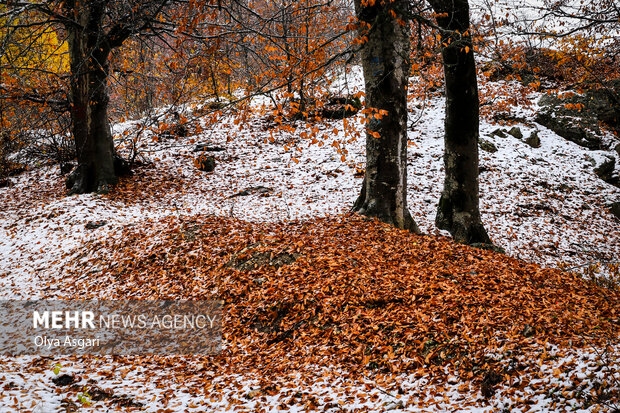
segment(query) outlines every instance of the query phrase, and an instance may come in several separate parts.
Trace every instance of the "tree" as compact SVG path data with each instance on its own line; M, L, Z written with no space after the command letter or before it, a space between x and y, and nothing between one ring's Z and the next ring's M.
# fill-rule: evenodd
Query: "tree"
M119 175L123 172L123 162L115 152L108 116L108 107L109 97L106 89L109 72L108 58L113 49L121 46L126 39L133 34L150 29L150 25L169 0L162 0L132 4L117 3L118 10L109 10L114 7L108 0L96 0L83 3L78 0L69 0L64 3L65 17L75 16L70 22L66 20L65 27L68 33L69 51L71 70L71 96L72 130L76 147L78 166L67 179L67 186L71 193L108 192L110 186L116 183ZM110 11L114 11L120 19L115 21L110 19ZM106 24L112 23L110 27L106 29Z
M446 109L445 114L445 147L444 160L445 176L444 185L436 217L436 225L441 229L448 230L457 241L467 243L491 243L480 217L478 175L479 103L475 61L470 30L469 7L467 0L428 0L437 15L436 19L441 31L442 53L445 81Z
M360 26L359 31L365 42L361 51L361 55L366 93L366 107L373 110L367 125L366 148L366 169L361 192L352 210L368 217L375 217L396 227L418 232L418 228L407 207L407 90L410 67L410 38L408 18L408 1L397 0L389 2L385 1L355 0L355 8Z
M45 2L23 1L11 2L7 7L8 21L17 22L6 26L7 33L21 31L33 37L39 30L33 29L55 27L56 32L62 32L67 40L70 72L68 97L66 101L71 113L71 131L74 139L78 165L67 179L67 186L71 193L107 192L125 169L124 163L115 151L108 116L108 98L107 84L109 73L109 57L113 49L118 48L131 36L147 32L156 32L161 23L158 18L166 8L175 2L171 0L137 1L127 0L120 1L98 0L67 0ZM28 24L20 24L15 16L28 16Z
M67 137L60 134L62 130L68 130L68 104L65 93L69 66L67 56L67 45L51 25L38 25L33 12L18 7L19 13L14 12L16 8L3 3L0 7L0 70L2 77L0 84L0 181L5 173L12 173L24 169L23 160L40 161L52 158L62 164L74 156L73 146ZM10 162L5 159L3 154L12 158ZM26 131L24 125L29 126Z

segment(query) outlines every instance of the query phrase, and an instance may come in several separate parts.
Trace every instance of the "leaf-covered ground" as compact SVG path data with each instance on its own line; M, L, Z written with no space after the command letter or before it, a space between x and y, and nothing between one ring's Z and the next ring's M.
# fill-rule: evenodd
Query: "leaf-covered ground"
M60 285L62 298L93 297L155 299L223 299L226 307L225 338L233 359L238 347L250 365L263 365L270 371L281 362L286 369L291 364L308 365L307 355L312 348L325 349L326 362L339 361L351 366L401 371L417 368L436 360L442 362L453 359L455 363L473 364L492 351L524 351L531 345L550 343L561 345L601 344L618 335L620 327L620 292L599 287L577 275L526 263L498 253L456 244L446 238L419 236L355 217L326 219L280 224L255 224L218 217L204 218L168 218L152 224L147 232L128 227L119 239L87 246L101 253L75 267ZM77 275L89 272L89 277L80 279ZM316 361L321 364L320 351Z
M82 250L89 257L71 268L50 295L65 298L209 299L215 297L225 300L224 352L213 357L69 357L60 361L64 371L76 376L76 383L59 391L64 397L85 390L100 395L99 406L167 411L169 401L171 411L210 408L235 411L277 410L320 411L452 410L493 411L502 408L526 411L531 406L544 410L560 411L595 401L610 402L615 395L608 393L618 366L613 347L604 357L588 353L616 339L620 330L620 291L602 288L574 274L540 267L493 252L457 244L444 237L419 236L354 216L285 223L250 223L230 218L189 216L165 218L143 226L125 228L119 237L88 242ZM57 360L38 358L24 372L38 372ZM147 385L146 395L127 391L127 382Z

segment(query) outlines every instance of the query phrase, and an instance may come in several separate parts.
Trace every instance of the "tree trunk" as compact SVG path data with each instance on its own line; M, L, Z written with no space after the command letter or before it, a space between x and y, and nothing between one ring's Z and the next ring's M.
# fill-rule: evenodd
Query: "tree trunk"
M366 148L366 171L360 195L354 205L352 210L363 215L377 218L396 227L410 230L415 232L419 231L407 208L407 89L410 66L409 58L410 48L409 30L407 21L408 1L397 0L386 4L378 1L372 6L364 5L362 0L355 0L356 13L359 20L370 25L369 30L361 29L360 34L368 38L362 49L361 54L366 94L366 107L388 113L380 119L371 118L367 125Z
M438 208L436 219L437 228L448 230L457 241L467 243L491 243L481 220L479 208L478 159L479 124L479 103L476 72L470 29L468 0L428 0L438 16L437 21L442 30L442 51L445 79L446 111L445 116L445 152L444 156L445 176L444 186Z
M115 168L119 170L122 163L115 153L107 112L109 98L107 94L108 64L109 47L106 43L102 27L106 2L98 0L78 4L70 0L65 4L77 19L77 24L68 25L71 75L72 130L76 148L78 166L69 176L66 183L70 193L107 192L118 180Z

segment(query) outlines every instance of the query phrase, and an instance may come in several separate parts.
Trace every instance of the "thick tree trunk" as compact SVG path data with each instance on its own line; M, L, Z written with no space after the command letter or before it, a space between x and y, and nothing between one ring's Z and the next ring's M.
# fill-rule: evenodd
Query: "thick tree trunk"
M359 20L370 25L369 29L362 28L361 33L368 39L364 45L361 54L366 93L366 107L387 112L381 119L371 118L367 125L366 150L366 171L360 195L353 207L353 211L414 232L419 231L407 208L407 89L410 66L409 58L410 42L407 15L408 1L398 0L384 4L378 1L372 6L364 6L362 0L355 0L356 13ZM372 135L378 133L379 138Z
M445 125L445 152L444 156L445 180L436 218L436 225L441 229L448 230L457 241L467 243L491 243L482 223L479 210L478 157L479 123L479 103L475 63L470 33L469 10L468 0L428 0L438 16L437 21L442 30L442 53L445 77L446 110Z
M105 7L105 1L97 0L79 4L69 0L67 5L77 16L77 24L68 26L71 75L72 130L76 147L78 165L67 179L67 187L71 193L106 192L117 182L116 164L118 170L122 163L115 153L107 112L109 98L107 94L108 62L109 48L105 43L102 25Z

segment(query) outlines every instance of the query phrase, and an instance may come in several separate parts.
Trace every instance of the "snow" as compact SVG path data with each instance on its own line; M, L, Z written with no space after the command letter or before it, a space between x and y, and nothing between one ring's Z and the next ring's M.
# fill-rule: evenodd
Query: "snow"
M594 352L556 354L556 349L546 348L549 361L540 367L540 371L528 372L510 386L500 387L495 394L487 398L448 371L448 380L441 384L431 382L422 374L416 374L353 378L336 368L306 371L275 379L276 392L270 394L253 374L221 374L216 371L201 371L182 384L176 382L174 372L161 368L154 371L147 366L118 366L112 357L103 357L88 362L80 359L54 360L60 367L59 375L70 374L77 378L70 391L61 392L51 381L54 376L51 361L41 369L46 360L32 362L28 357L18 358L0 373L2 384L10 384L9 390L0 394L0 412L11 411L2 409L3 403L9 404L13 397L19 397L17 406L39 409L43 412L59 411L63 398L77 402L77 389L99 388L142 404L142 411L155 412L167 407L170 411L199 412L204 410L223 412L250 411L280 411L284 405L287 411L296 412L308 411L310 399L319 411L410 412L437 412L454 411L456 405L461 412L529 411L534 412L563 411L589 412L574 403L566 405L557 404L559 394L563 392L589 392L597 384L587 372L598 371L599 378L603 378L604 371ZM84 407L84 411L101 411L102 402L96 402L90 407ZM527 401L528 411L510 401L519 399ZM620 368L617 358L608 368ZM111 374L117 368L121 374ZM530 383L526 387L519 383Z
M312 143L301 135L309 130L300 124L295 132L269 130L264 117L256 115L245 125L236 125L232 117L226 116L199 136L151 142L145 133L143 152L153 163L140 168L130 181L137 180L150 184L140 196L121 198L93 195L65 196L57 166L35 169L13 178L11 187L0 189L0 299L28 299L58 296L55 282L72 263L86 258L79 247L90 239L118 236L125 225L136 225L165 216L209 214L262 222L304 219L343 213L349 209L358 195L362 179L354 174L364 166L364 142L361 121L353 124L360 137L345 136L342 120L317 124L322 145ZM571 266L616 259L620 256L620 227L606 206L620 199L620 190L600 180L593 172L595 160L605 156L619 157L612 151L589 151L559 137L551 131L533 122L535 105L518 111L525 121L518 125L526 138L533 131L538 131L542 147L534 148L509 135L503 138L491 133L500 127L483 120L480 136L496 145L496 153L480 152L481 175L480 184L482 219L492 239L510 255L552 267L564 262ZM252 410L260 406L275 412L281 402L298 393L305 395L288 407L292 411L306 411L307 395L314 395L316 403L327 411L351 410L368 411L452 411L457 404L463 411L481 412L511 409L509 388L501 388L488 400L469 389L459 391L460 382L429 385L424 377L409 375L395 378L404 394L384 390L377 377L360 382L346 380L346 373L318 371L307 375L304 383L290 381L273 395L248 396L258 384L249 372L233 377L219 377L217 372L210 373L212 387L203 392L201 385L176 384L172 373L125 365L112 358L55 360L34 357L4 358L0 377L0 412L13 411L18 405L36 411L57 411L65 394L51 383L51 362L60 362L63 373L72 372L82 377L81 385L93 379L100 388L113 389L116 395L127 395L145 405L145 411L155 411L166 406L174 411L233 411ZM424 233L446 234L434 228L434 218L443 180L443 96L434 96L425 104L423 110L413 109L409 116L414 128L409 134L408 177L408 200L410 211ZM519 395L531 401L530 411L553 411L551 391L562 383L550 373L562 365L569 365L569 373L581 378L600 367L590 363L593 351L572 352L541 366L542 377L538 383L544 392L526 386ZM206 143L223 147L227 150L213 153L217 164L214 173L199 172L193 165L195 143ZM351 83L342 81L333 87L357 92L361 87L359 68L347 75ZM268 192L236 196L240 191L259 186L272 189ZM104 373L125 368L130 370L122 379ZM107 222L98 229L86 229L87 222ZM335 143L347 151L344 162L336 151ZM226 379L236 381L237 386L216 387ZM117 133L130 129L131 123L115 126ZM101 403L85 410L97 411Z

